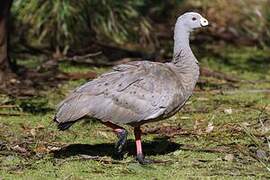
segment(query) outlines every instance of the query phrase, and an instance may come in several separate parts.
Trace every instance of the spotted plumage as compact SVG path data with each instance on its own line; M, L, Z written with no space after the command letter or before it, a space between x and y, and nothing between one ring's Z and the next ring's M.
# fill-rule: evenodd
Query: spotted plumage
M59 129L64 130L70 127L73 123L86 116L97 119L116 130L118 134L122 132L121 127L113 124L127 124L135 127L136 133L136 137L140 135L139 126L145 123L164 119L170 117L180 110L191 95L199 76L199 69L198 62L193 54L189 45L189 35L192 30L209 24L200 14L191 12L192 13L186 13L178 18L175 26L174 43L174 57L170 63L162 63L146 61L137 61L124 64L113 67L112 71L104 74L93 80L86 83L75 90L64 100L59 104L57 112L54 119L58 124ZM140 154L139 150L136 154Z

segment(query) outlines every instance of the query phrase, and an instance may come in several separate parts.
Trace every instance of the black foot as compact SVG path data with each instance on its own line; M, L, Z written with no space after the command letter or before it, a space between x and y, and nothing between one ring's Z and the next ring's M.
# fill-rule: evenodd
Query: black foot
M136 158L136 159L139 163L143 165L148 164L154 163L153 162L153 160L147 159L146 160L143 154L138 154Z
M124 153L124 151L123 151L126 146L127 139L128 133L125 129L121 132L117 134L119 135L117 135L119 139L117 143L115 145L116 152L115 153L115 158L118 159L123 159Z

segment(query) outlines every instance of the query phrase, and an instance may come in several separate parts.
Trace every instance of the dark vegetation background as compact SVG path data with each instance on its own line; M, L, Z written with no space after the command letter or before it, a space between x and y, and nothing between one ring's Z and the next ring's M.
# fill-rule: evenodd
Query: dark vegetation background
M201 76L193 98L183 111L168 123L147 126L144 131L152 141L158 136L166 137L173 143L183 143L182 149L193 155L188 157L174 144L167 143L165 150L157 153L150 150L155 144L149 144L150 154L158 158L166 158L174 163L180 159L184 162L177 167L171 167L170 171L161 165L148 172L133 164L128 166L132 158L123 164L117 165L118 170L112 165L106 167L108 171L104 172L98 163L90 161L84 168L95 167L90 171L94 177L106 176L110 173L120 176L124 174L131 175L140 171L143 177L152 177L155 173L160 179L176 168L180 174L190 176L195 168L199 168L195 176L235 176L251 177L258 176L264 178L269 177L269 138L270 120L269 116L270 80L270 0L173 0L169 1L125 0L85 0L77 1L67 0L41 1L31 0L5 0L0 2L0 128L0 163L5 176L15 177L17 173L22 173L26 178L33 174L37 177L42 176L44 172L34 169L41 165L33 163L37 159L47 165L40 169L52 168L50 163L62 164L55 171L69 171L62 166L65 161L72 160L74 166L82 166L81 161L76 159L58 160L50 159L52 151L72 142L90 144L111 142L115 140L97 124L87 123L70 134L59 134L51 124L55 106L70 90L108 70L114 65L140 59L163 62L170 60L173 46L173 27L177 17L187 11L197 11L208 19L211 25L200 32L196 31L191 38L191 46L201 65ZM63 173L58 177L81 178L90 174L74 170L70 176ZM97 130L91 129L92 137L106 138L105 142L94 139L85 140L85 134L89 133L90 126L97 127ZM101 146L76 147L96 150L113 148L102 143ZM115 163L112 159L105 159L101 165ZM76 155L85 154L89 156L94 154L79 151ZM225 166L221 171L216 171L215 166ZM204 160L198 152L211 153L204 156ZM78 152L75 145L75 150L71 148L67 153ZM92 155L90 159L102 161ZM49 177L57 177L52 172ZM199 159L196 163L192 159ZM76 136L71 139L72 133ZM97 135L99 129L102 133ZM186 160L189 164L184 166ZM124 171L126 165L129 169ZM216 162L219 157L221 161Z
M10 64L10 66L5 65L6 69L10 68L25 79L29 79L33 74L26 74L30 71L20 67L21 62L26 60L35 58L41 61L39 73L43 67L47 70L52 69L57 70L57 66L60 62L64 61L76 63L82 63L94 66L108 66L127 61L134 60L130 58L140 58L156 61L164 61L164 59L170 59L172 55L172 45L173 27L176 17L187 11L195 11L200 12L208 18L211 23L210 27L197 35L192 40L197 45L193 47L201 50L198 56L204 51L212 55L217 49L222 51L223 47L229 44L236 47L243 46L251 46L264 49L270 44L270 32L269 27L270 20L269 1L263 0L231 1L233 0L195 1L174 0L172 1L146 1L142 0L134 1L107 1L83 0L79 2L73 1L58 0L54 1L45 1L17 0L13 2L11 9L9 7L12 1L3 1L2 8L3 15L2 24L8 23L9 26L8 33L1 33L2 36L6 35L10 42L9 50L10 58L1 58L2 63ZM16 86L16 83L25 83L19 77L14 79L7 76L1 75L2 90L11 86ZM10 80L14 83L9 86ZM55 76L52 73L47 76ZM39 84L45 83L40 80ZM9 71L4 69L1 71ZM30 86L31 82L27 82Z

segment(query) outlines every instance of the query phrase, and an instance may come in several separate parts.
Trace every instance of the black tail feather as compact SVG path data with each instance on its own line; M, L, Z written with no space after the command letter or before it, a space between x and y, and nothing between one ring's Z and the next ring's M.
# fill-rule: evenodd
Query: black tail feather
M57 123L57 125L58 129L62 131L66 130L72 126L76 121L70 122L66 122L60 123L58 122L56 117L52 120Z
M72 126L75 122L63 122L65 123L60 123L57 125L59 130L63 131L66 130Z

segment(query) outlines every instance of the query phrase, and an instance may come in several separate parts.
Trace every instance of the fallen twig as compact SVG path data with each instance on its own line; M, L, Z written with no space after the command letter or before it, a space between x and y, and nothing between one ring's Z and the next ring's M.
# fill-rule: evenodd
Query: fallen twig
M58 61L62 61L66 60L75 61L85 60L85 59L97 56L102 54L102 53L100 50L99 52L86 54L86 55L79 56L77 55L70 57L66 57L59 59L58 60Z
M56 76L57 79L60 80L71 80L86 79L93 79L97 77L97 73L93 72L88 72L86 73L62 73Z
M70 57L66 57L68 56L61 58L60 58L56 60L60 62L63 61L67 61L79 63L90 64L95 65L97 64L97 60L96 60L92 58L100 55L103 53L100 50L99 52L86 54L87 55L80 55L82 56L77 55ZM109 66L113 65L112 64L112 62L106 61L101 61L103 62L98 62L98 65Z
M223 79L230 82L239 82L240 80L225 74L221 72L214 71L204 67L203 67L201 68L200 69L200 74L203 76L209 77L213 77L219 79Z
M224 146L217 147L213 148L196 148L193 146L184 146L180 148L182 149L180 150L184 150L193 151L200 152L215 153L229 153L231 150L231 148Z
M20 108L16 105L0 105L0 108Z
M85 155L81 154L81 155L78 156L80 157L76 157L71 159L65 159L59 162L58 164L61 165L65 163L66 162L74 161L85 160L92 160L100 162L107 164L124 164L124 162L114 160L110 159L105 159L104 157L96 156Z
M22 113L10 113L0 112L0 116L27 116L30 114Z
M270 93L270 89L251 89L249 90L238 90L226 91L222 91L222 94L230 94L245 93Z

